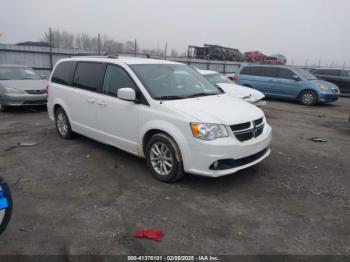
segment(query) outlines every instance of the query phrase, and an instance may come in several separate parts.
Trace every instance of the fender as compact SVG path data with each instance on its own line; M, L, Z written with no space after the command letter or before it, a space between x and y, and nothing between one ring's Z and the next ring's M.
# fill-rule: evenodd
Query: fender
M54 120L54 109L56 105L58 105L63 108L67 115L70 121L72 122L70 109L69 108L65 101L58 97L56 97L52 102L52 106L50 107L50 111L52 112L49 112L50 116L50 119Z
M155 129L160 130L168 134L174 139L178 146L181 152L183 163L185 170L186 170L187 163L191 163L191 156L188 143L186 142L187 140L183 134L177 126L172 123L162 120L153 120L148 122L143 126L140 129L138 141L139 147L139 154L144 156L143 148L142 147L143 143L143 139L145 135L148 131L153 130Z

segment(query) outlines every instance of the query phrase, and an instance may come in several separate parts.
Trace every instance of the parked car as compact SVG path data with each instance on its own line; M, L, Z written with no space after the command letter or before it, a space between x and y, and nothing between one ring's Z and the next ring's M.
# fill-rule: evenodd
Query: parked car
M266 101L262 99L265 99L265 95L259 91L245 86L238 85L232 81L222 74L215 71L207 70L198 70L203 76L213 84L218 86L228 95L236 98L243 99L244 101L252 103L258 106L266 105Z
M34 70L26 66L20 65L0 65L0 112L4 111L10 106L45 105L47 101L47 97L46 90L47 81L42 79Z
M280 54L273 54L275 55L271 55L265 58L267 59L264 60L264 64L281 65L285 65L287 62L287 60L285 56Z
M316 77L303 69L290 66L279 66L257 65L245 65L236 74L238 84L250 87L258 90L265 94L268 97L273 97L283 99L289 99L296 100L305 105L314 105L317 103L323 103L336 101L340 94L338 87L332 83L317 79Z
M251 51L249 52L245 52L244 55L244 61L247 62L263 62L266 58L266 56L262 53L259 51Z
M181 179L185 172L214 177L226 175L256 164L266 158L270 153L271 128L266 121L263 111L257 107L238 99L230 97L209 82L193 68L177 62L140 58L92 58L77 57L61 60L56 64L49 82L48 95L48 111L50 119L54 120L59 136L66 139L72 138L74 131L103 143L117 147L140 157L145 157L151 173L160 181L171 182Z
M338 86L341 92L345 94L349 94L350 96L350 69L338 69L316 68L318 69L313 69L309 71L317 77L317 78L325 80L329 82L331 82Z
M273 55L266 57L265 61L264 59L264 64L279 65L285 65L287 61L287 59L282 55L276 54L278 55Z

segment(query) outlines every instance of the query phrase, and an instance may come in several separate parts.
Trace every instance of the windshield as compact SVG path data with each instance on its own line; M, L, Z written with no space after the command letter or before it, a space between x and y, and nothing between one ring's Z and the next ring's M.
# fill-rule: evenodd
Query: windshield
M201 96L221 94L222 92L199 74L197 71L186 65L168 64L139 64L137 65L130 65L130 68L133 70L147 90L154 99L180 99L192 97Z
M304 78L308 80L315 80L317 79L314 75L303 69L299 68L294 68L295 71Z
M39 75L34 71L30 68L20 67L0 67L0 80L21 80L32 79L37 80L41 79Z
M232 84L233 82L223 75L219 73L213 73L215 74L212 74L202 75L213 84L217 84L224 83Z

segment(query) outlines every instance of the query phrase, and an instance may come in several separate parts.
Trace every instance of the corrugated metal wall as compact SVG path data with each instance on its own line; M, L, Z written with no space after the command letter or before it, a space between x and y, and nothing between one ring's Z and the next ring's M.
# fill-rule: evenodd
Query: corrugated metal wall
M15 64L26 65L35 69L38 71L51 71L51 58L53 67L59 59L80 55L95 55L99 52L95 50L83 49L74 49L52 48L52 54L50 47L23 46L15 45L0 44L0 64ZM224 73L229 73L236 72L239 68L241 63L235 62L212 61L196 59L180 58L169 58L167 59L181 62L192 65L200 69L205 69L212 70Z

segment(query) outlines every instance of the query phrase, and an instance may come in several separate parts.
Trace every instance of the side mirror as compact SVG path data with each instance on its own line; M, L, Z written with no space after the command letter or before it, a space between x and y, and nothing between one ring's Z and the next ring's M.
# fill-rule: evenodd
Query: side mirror
M293 75L293 79L296 81L300 81L301 80L299 76L295 75Z
M131 88L127 87L123 88L118 89L117 93L117 97L120 99L130 101L136 101L136 95L135 91Z

